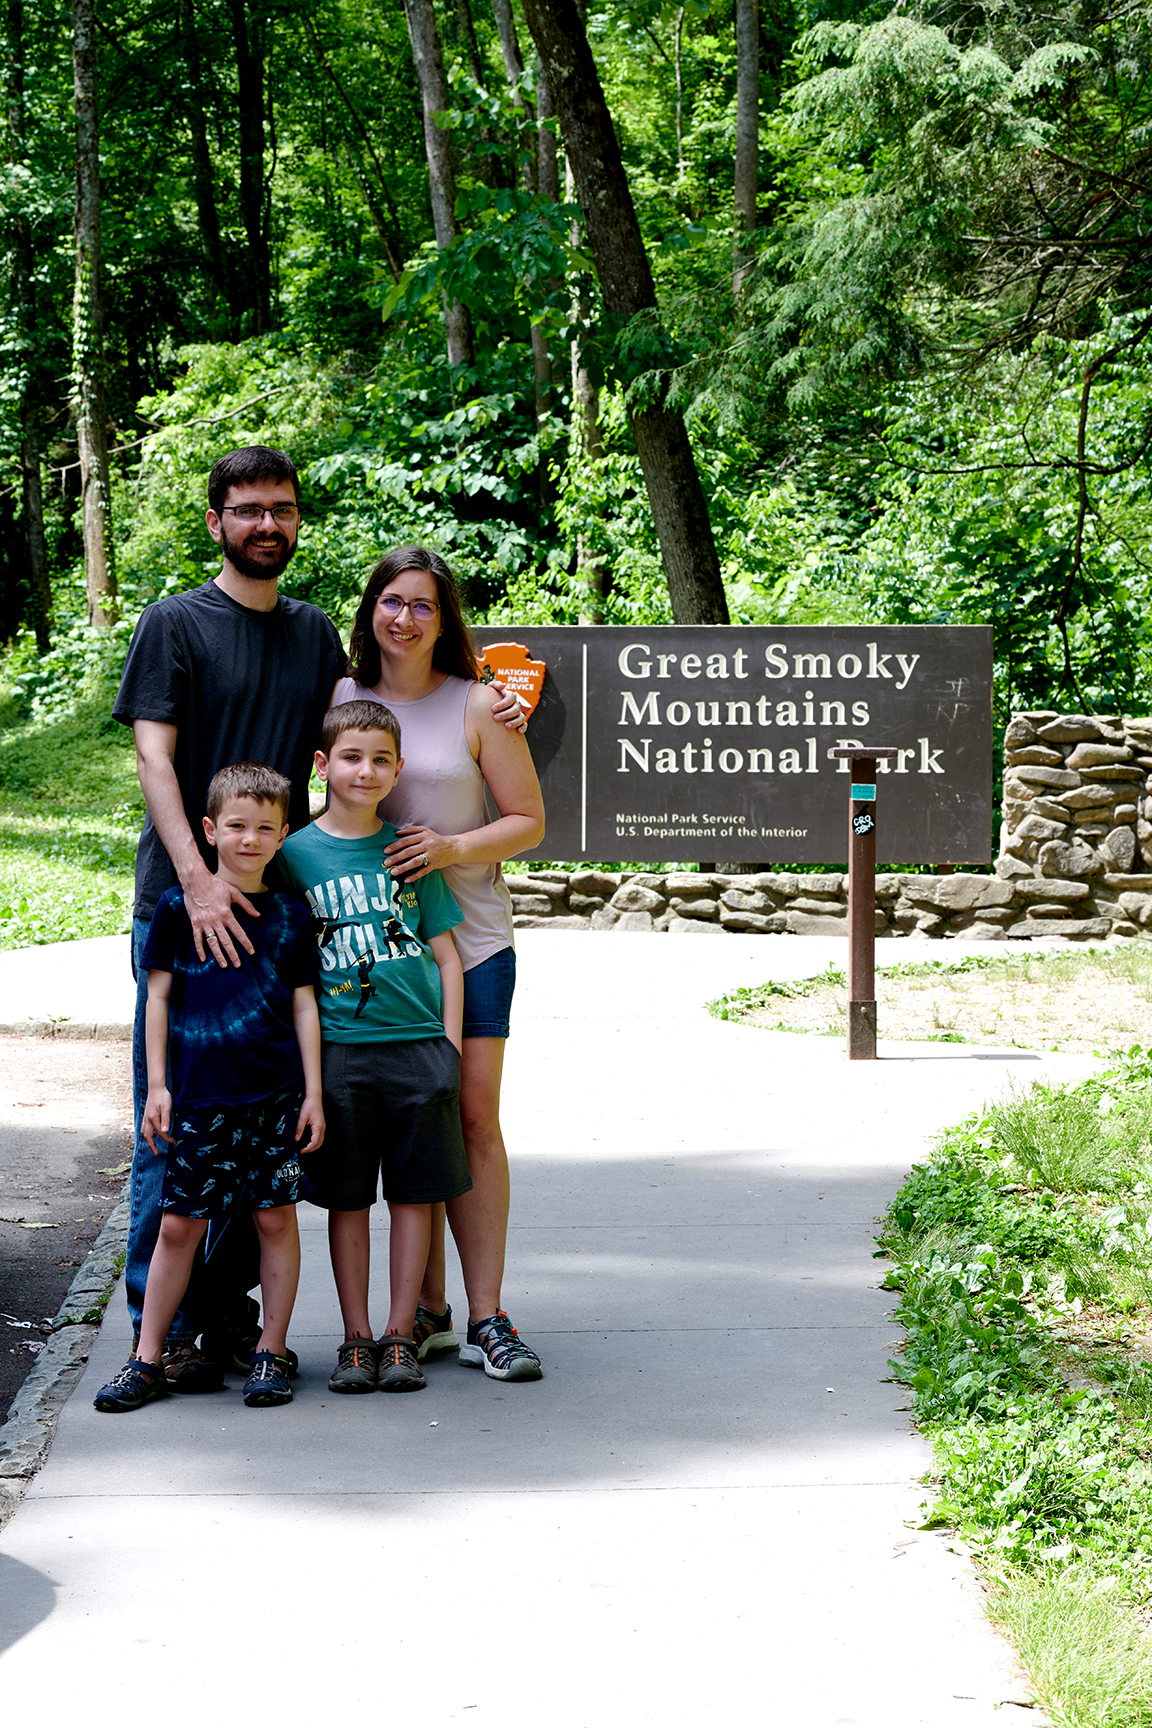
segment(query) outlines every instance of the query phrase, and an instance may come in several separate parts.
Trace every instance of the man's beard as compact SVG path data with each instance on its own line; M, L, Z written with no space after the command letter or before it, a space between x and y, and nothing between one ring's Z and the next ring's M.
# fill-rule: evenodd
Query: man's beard
M275 580L282 574L297 549L279 530L275 531L279 546L276 551L267 553L262 557L256 557L244 550L244 543L231 540L222 519L221 524L221 542L224 553L235 570L244 577L255 580Z

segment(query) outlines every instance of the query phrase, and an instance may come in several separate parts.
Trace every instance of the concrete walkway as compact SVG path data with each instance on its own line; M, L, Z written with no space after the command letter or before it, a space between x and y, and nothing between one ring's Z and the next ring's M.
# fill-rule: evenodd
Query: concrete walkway
M425 1393L340 1399L325 1389L339 1327L319 1213L302 1207L305 1269L292 1337L303 1364L295 1404L281 1411L246 1411L237 1391L169 1401L119 1420L96 1415L90 1397L126 1355L127 1321L118 1295L44 1469L0 1541L0 1695L10 1716L33 1707L99 1722L158 1711L167 1722L248 1724L256 1713L309 1725L323 1716L498 1728L681 1728L748 1723L996 1728L1041 1717L1001 1703L1028 1697L1007 1649L987 1628L968 1568L941 1537L916 1529L929 1450L910 1428L902 1388L880 1383L898 1331L872 1255L875 1219L932 1133L1011 1082L1086 1072L1087 1060L929 1044L885 1046L879 1063L847 1065L838 1040L770 1033L712 1021L701 1005L726 988L844 963L843 942L789 937L685 941L521 932L521 981L507 1063L505 1124L515 1170L506 1306L546 1364L543 1383L505 1387L448 1359L432 1364ZM376 1325L383 1324L386 1224L378 1222ZM0 961L0 1019L8 997Z

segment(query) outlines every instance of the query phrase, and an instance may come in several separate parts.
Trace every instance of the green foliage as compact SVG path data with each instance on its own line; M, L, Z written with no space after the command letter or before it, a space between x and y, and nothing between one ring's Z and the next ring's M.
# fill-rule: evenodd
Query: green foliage
M907 1344L891 1373L913 1390L917 1417L935 1446L937 1491L927 1524L956 1528L980 1557L993 1583L993 1612L1009 1630L1048 1710L1068 1728L1110 1728L1152 1721L1152 1665L1131 1611L1152 1592L1152 1373L1141 1360L1114 1350L1129 1337L1125 1318L1152 1296L1152 1150L1147 1141L1152 1102L1152 1051L1135 1047L1079 1084L1033 1087L944 1132L930 1161L915 1167L888 1212L878 1243L891 1262L884 1287L901 1292L897 1315L907 1329Z
M107 689L91 674L78 702L69 703L64 717L41 719L7 727L0 741L0 950L119 933L130 930L135 848L144 812L129 731L109 719Z

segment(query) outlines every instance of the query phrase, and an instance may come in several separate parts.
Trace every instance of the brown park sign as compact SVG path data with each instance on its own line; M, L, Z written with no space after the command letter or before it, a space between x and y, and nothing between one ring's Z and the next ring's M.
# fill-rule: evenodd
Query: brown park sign
M558 860L835 863L847 854L848 763L827 760L828 748L866 744L895 747L897 754L878 774L878 855L883 862L983 864L991 857L992 727L992 630L986 626L876 626L844 627L506 627L477 635L480 662L515 672L513 683L533 705L527 737L543 788L548 828L543 845L523 857Z

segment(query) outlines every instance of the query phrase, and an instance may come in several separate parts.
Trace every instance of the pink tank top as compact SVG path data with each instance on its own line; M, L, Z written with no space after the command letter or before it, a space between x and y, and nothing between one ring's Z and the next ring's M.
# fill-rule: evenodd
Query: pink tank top
M378 808L382 817L396 826L420 822L445 835L474 831L490 823L482 774L468 747L465 728L465 710L471 682L449 675L435 691L414 702L387 702L401 725L404 768L394 789ZM463 921L452 933L465 972L502 950L514 946L511 901L499 863L446 867L442 874L463 914ZM381 701L381 697L347 677L336 684L333 705L353 700Z

